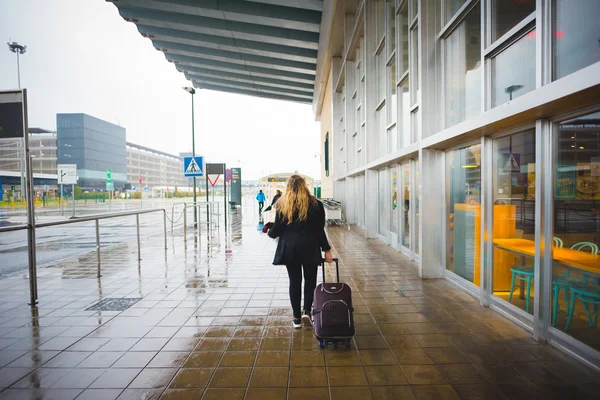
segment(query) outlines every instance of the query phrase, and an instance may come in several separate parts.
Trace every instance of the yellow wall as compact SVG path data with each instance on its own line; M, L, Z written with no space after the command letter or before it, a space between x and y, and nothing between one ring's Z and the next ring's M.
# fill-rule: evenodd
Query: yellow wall
M321 198L333 198L333 170L334 166L333 151L332 106L332 93L330 81L331 75L330 74L326 88L320 119L321 125L321 131L319 147L319 152L321 155ZM325 154L324 150L325 136L329 131L329 176L326 176L325 169Z

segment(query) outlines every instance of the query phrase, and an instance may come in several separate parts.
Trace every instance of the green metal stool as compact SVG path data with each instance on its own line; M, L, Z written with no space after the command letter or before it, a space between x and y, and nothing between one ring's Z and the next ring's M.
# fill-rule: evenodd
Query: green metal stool
M525 292L526 300L526 312L529 312L530 296L531 282L534 277L534 267L524 266L516 266L511 269L511 286L510 291L509 302L512 302L513 293L515 289L515 280L518 279L526 282L526 294Z
M571 300L573 295L569 296L570 289L573 285L586 284L590 276L584 273L582 282L578 281L576 276L569 276L569 269L567 269L563 276L559 276L553 279L553 292L554 290L553 304L552 326L556 325L557 314L561 311L558 304L558 297L560 293L560 290L564 290L567 315L569 314ZM589 242L578 242L570 248L573 250L582 251L587 248L589 248L591 254L598 254L598 247L595 243ZM554 237L555 246L560 247L557 243L562 243L561 239Z
M589 242L580 242L578 243L577 243L571 247L572 250L583 251L587 248L589 248L591 254L600 254L599 248L598 247L595 243ZM589 279L589 275L587 274L583 274L583 284L587 283ZM595 279L595 283L598 284L597 279Z
M598 311L598 307L600 304L600 289L597 285L573 284L570 289L571 294L570 307L568 313L568 318L564 330L567 331L571 323L574 312L575 304L577 299L582 300L587 315L590 328L597 328ZM593 315L590 311L589 305L593 305Z

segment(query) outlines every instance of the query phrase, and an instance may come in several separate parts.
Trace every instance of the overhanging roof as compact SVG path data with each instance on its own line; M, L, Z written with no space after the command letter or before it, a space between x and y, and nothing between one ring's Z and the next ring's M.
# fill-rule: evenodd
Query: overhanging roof
M141 35L151 39L155 48L165 53L166 59L174 64L195 87L305 103L311 103L313 98L323 0L105 0L115 4L124 20L135 23Z

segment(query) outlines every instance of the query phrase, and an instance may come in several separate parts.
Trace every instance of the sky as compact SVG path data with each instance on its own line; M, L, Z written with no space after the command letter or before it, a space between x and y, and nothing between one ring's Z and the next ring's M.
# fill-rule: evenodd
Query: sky
M154 49L150 40L142 37L134 25L123 20L114 5L103 0L0 0L0 42L14 41L27 46L27 52L21 56L21 86L28 89L29 126L56 130L56 113L85 113L125 127L128 141L174 154L191 150L191 95L181 88L192 84L160 52ZM320 180L319 153L319 124L315 120L310 105L198 89L195 96L196 154L205 156L207 162L225 162L232 167L241 166L243 179L256 179L269 173L297 171ZM3 42L0 48L0 90L18 88L16 57Z

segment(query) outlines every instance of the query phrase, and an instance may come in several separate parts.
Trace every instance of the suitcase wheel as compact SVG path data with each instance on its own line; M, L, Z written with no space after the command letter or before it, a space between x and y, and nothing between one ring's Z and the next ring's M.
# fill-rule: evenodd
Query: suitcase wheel
M322 340L319 340L319 347L320 349L324 349L326 347L326 343Z
M347 340L346 342L345 340L345 345L346 349L350 349L351 347L351 340Z

